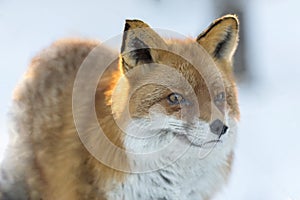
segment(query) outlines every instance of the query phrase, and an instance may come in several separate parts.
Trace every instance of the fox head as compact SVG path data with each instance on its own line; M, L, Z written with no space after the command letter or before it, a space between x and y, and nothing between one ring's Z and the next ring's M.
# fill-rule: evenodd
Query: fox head
M188 38L183 40L175 39L164 39L153 29L145 23L139 20L126 20L119 60L121 75L117 77L117 81L113 84L112 89L107 95L115 123L107 128L109 134L115 125L125 134L119 146L136 153L146 153L155 151L177 138L178 144L191 145L198 149L214 146L232 146L232 140L234 140L236 124L239 119L239 112L236 88L233 73L233 57L238 41L239 23L237 17L233 15L227 15L216 20L203 32L196 39ZM109 126L103 122L102 126ZM116 136L109 136L110 140Z

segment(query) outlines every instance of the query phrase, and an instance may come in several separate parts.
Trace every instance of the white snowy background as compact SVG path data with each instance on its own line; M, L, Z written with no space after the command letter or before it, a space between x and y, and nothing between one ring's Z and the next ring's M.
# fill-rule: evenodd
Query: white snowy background
M298 114L300 110L300 66L299 61L300 53L299 49L300 45L300 2L296 0L253 0L251 1L241 1L245 7L245 22L248 66L252 76L252 81L243 83L239 87L240 95L241 119L236 156L233 172L228 185L217 195L216 200L300 200L300 132L298 128L300 121ZM190 36L196 36L214 19L221 15L214 12L213 4L208 0L116 0L104 1L89 0L85 1L69 0L34 1L0 0L0 100L0 160L7 141L7 114L11 100L12 91L24 73L31 58L39 51L55 40L64 37L84 37L105 40L122 32L125 18L138 18L143 20L154 27L168 29Z

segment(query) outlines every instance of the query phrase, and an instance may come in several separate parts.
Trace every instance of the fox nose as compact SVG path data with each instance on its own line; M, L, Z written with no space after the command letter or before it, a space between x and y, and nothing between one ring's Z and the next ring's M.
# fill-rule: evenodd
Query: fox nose
M211 132L219 136L220 137L226 133L228 129L228 128L221 120L217 119L218 120L214 120L210 125L210 128Z

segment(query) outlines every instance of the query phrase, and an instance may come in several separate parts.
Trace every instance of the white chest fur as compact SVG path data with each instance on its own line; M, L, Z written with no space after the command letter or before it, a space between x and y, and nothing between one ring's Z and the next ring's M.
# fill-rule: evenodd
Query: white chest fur
M150 172L132 173L127 175L125 182L116 184L114 189L106 194L109 200L114 200L118 199L127 200L143 199L148 200L203 200L210 196L214 193L225 183L227 175L226 169L228 164L228 158L232 152L235 139L235 122L229 120L232 124L228 134L223 140L223 142L216 145L211 151L207 151L208 154L205 157L201 156L200 147L192 146L180 138L169 132L160 133L154 136L151 132L152 138L150 141L142 143L137 138L129 136L125 138L125 146L132 151L141 153L145 153L145 149L150 150L146 152L150 152L168 143L173 140L177 140L178 143L169 149L167 153L163 153L162 157L158 160L162 161L171 160L173 161L167 166ZM179 158L174 161L174 157L180 150L183 146L189 146L183 154ZM140 160L145 165L151 164L151 161ZM137 161L134 161L132 165L136 165ZM175 155L171 153L175 151Z

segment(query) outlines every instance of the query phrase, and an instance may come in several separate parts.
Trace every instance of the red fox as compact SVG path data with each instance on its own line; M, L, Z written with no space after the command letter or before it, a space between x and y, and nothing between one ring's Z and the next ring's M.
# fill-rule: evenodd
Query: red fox
M236 86L233 73L233 56L238 45L239 23L236 15L225 15L215 21L195 39L163 39L157 32L141 20L126 20L120 55L97 41L77 39L67 39L58 41L38 54L32 61L28 70L23 79L14 92L11 118L13 125L10 135L10 141L0 172L0 200L38 199L49 200L56 199L67 200L84 199L117 200L149 199L162 200L186 199L209 200L225 184L230 173L239 118L239 111ZM109 66L99 79L95 68L104 63ZM83 71L84 66L95 71L89 76L85 75ZM94 91L90 97L85 91ZM96 82L88 77L97 77Z

